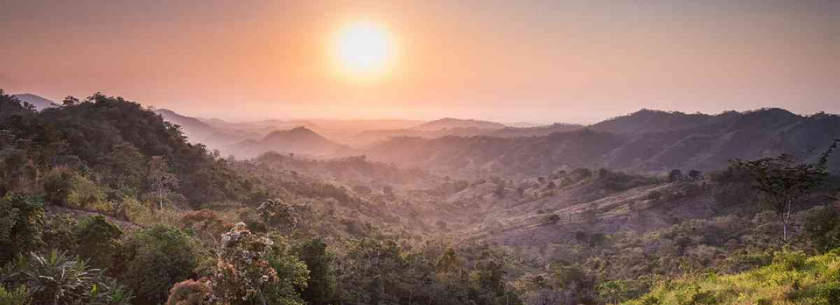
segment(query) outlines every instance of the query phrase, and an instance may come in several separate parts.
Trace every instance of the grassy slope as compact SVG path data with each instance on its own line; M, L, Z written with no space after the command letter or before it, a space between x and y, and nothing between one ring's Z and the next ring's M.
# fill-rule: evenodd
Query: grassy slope
M758 305L785 304L831 305L840 304L840 250L835 250L828 254L807 258L803 253L778 253L771 265L755 270L733 275L723 276L709 275L702 278L687 279L662 283L645 296L625 303L627 305L650 305L654 304L667 305L698 304L754 304Z

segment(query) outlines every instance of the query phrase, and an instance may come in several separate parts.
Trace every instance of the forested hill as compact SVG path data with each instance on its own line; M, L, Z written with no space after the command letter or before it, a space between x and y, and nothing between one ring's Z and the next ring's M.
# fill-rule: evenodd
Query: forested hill
M118 198L124 195L141 195L153 187L144 178L153 157L162 157L179 182L176 190L192 204L225 200L247 200L252 191L248 183L226 166L225 161L209 154L203 145L188 143L179 128L163 120L161 116L135 103L119 98L96 94L83 101L72 102L61 107L48 108L39 112L24 108L18 100L3 93L0 97L0 143L4 154L13 154L18 162L6 162L4 166L7 173L15 173L3 180L0 196L21 186L34 184L23 180L55 179L55 183L67 182L68 177L90 172L87 178L102 181L108 186L107 195L112 198Z
M686 114L644 110L633 114L592 125L584 129L526 138L503 138L483 136L467 137L449 137L436 139L398 138L371 147L366 153L371 159L411 167L427 168L442 174L471 176L484 173L527 176L548 174L555 170L582 167L596 168L600 167L646 173L660 173L676 169L716 170L726 167L730 159L756 159L786 153L807 157L812 156L811 152L823 150L834 139L840 136L840 116L821 113L808 116L797 115L781 109L764 109L742 113L728 112L718 115ZM840 162L833 161L830 168L840 169Z

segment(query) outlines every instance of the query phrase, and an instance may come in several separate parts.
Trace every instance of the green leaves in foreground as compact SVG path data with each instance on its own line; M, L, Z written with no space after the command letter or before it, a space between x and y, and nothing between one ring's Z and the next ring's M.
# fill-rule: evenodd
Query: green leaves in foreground
M635 300L623 304L634 305L730 304L782 304L825 305L840 304L840 248L826 254L808 258L801 252L777 252L771 265L753 271L727 276L708 275L701 278L662 282L649 293Z

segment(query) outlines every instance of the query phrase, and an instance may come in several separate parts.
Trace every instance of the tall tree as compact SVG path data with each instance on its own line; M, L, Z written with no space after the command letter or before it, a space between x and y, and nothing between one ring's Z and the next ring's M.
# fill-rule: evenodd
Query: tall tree
M753 161L734 161L733 166L745 170L753 175L753 187L764 194L783 224L783 240L788 241L788 227L791 220L791 212L795 204L809 191L820 185L828 175L827 163L829 157L837 147L840 139L838 139L825 151L815 163L801 162L789 154L783 154L774 158L766 158Z
M170 173L168 164L163 156L153 156L150 161L149 164L148 178L153 190L156 194L159 201L159 209L163 210L163 201L165 197L170 191L173 188L177 187L178 183L177 175Z

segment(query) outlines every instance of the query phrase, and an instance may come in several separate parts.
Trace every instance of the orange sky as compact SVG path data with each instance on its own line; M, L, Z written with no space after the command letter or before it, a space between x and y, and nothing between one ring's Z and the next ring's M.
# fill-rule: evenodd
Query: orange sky
M290 1L155 0L145 1L113 0L13 0L0 2L0 87L11 93L29 92L59 100L69 94L82 97L98 91L189 114L234 119L265 118L416 118L463 117L515 122L591 122L644 108L710 112L777 106L801 113L840 111L840 1L723 0L701 1L503 1L350 1L328 0ZM344 24L366 19L387 28L398 39L399 58L391 74L372 83L338 76L330 60L330 37Z

